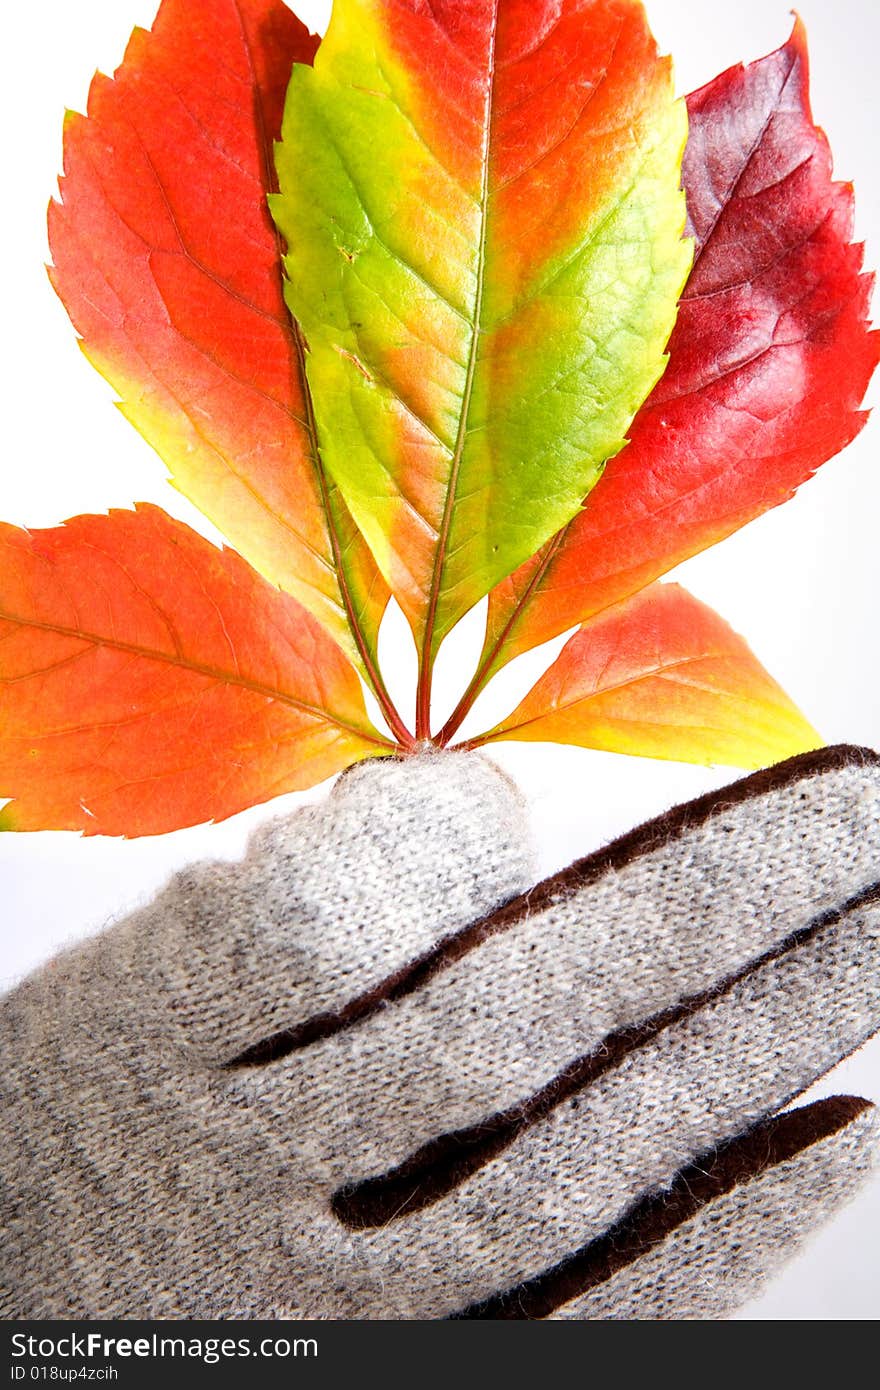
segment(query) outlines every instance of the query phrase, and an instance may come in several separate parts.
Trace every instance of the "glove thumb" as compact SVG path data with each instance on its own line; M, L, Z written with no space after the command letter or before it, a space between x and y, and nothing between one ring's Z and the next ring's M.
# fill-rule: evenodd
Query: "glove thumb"
M240 864L202 864L177 875L154 902L123 925L140 936L138 969L153 979L151 993L185 1041L219 1061L280 1029L295 1029L314 1016L343 1008L454 932L523 890L533 881L533 862L524 802L516 787L490 762L474 753L434 752L399 760L372 760L345 773L324 801L260 828Z

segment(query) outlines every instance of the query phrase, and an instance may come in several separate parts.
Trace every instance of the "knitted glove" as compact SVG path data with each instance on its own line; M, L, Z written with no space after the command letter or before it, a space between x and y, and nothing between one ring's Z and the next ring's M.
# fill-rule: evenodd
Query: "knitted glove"
M496 905L530 880L520 804L504 778L473 754L444 754L353 769L324 803L258 832L242 865L206 865L177 877L150 907L51 963L3 1001L2 1312L5 1316L717 1318L746 1298L813 1225L849 1196L868 1167L876 1127L866 1103L842 1097L779 1116L775 1112L880 1025L880 891L877 887L880 761L864 751L840 749L801 758L668 814L501 908Z

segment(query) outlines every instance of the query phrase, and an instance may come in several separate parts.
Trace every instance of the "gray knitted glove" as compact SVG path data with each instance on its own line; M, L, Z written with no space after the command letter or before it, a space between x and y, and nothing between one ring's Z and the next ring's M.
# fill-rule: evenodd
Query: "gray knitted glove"
M363 766L344 776L326 802L258 832L242 865L207 865L181 875L144 911L54 961L2 1002L2 1313L6 1316L177 1316L690 1318L723 1316L853 1190L868 1166L875 1127L866 1103L842 1097L778 1117L775 1112L880 1025L879 763L867 752L831 750L796 760L671 813L494 912L530 876L521 807L509 783L475 755L449 754Z

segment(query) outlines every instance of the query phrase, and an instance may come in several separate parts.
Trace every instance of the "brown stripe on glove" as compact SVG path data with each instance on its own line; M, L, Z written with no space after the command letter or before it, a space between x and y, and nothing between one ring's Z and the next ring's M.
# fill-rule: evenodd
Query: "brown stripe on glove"
M629 1027L607 1036L591 1053L572 1062L549 1083L526 1100L467 1129L447 1133L427 1143L397 1167L384 1174L339 1190L333 1197L332 1209L340 1221L354 1230L380 1226L430 1205L457 1187L514 1142L520 1134L568 1100L577 1105L577 1094L668 1028L731 993L738 984L761 971L765 966L802 948L824 930L858 909L880 902L880 884L875 884L837 909L830 910L711 989L686 998L635 1027Z
M559 901L589 888L606 874L619 872L639 859L674 842L739 805L844 768L880 767L880 756L871 749L838 745L796 756L666 812L580 860L476 922L441 939L436 945L337 1009L318 1012L295 1026L274 1032L236 1054L224 1064L228 1069L261 1066L277 1061L306 1046L333 1035L420 989L424 984L494 936L547 909Z
M647 1195L602 1235L551 1268L498 1295L471 1306L451 1316L458 1319L541 1319L610 1279L657 1246L704 1207L770 1169L791 1161L814 1145L838 1133L874 1107L859 1097L835 1096L766 1120L698 1159L678 1174L669 1190Z
M517 798L477 760L445 755L352 773L329 801L257 836L241 866L207 866L176 881L145 910L63 956L12 994L0 1010L8 1123L0 1150L2 1184L11 1194L2 1251L18 1315L70 1316L442 1318L526 1289L602 1238L652 1195L670 1193L697 1153L710 1158L776 1113L880 1026L880 905L849 906L869 896L880 862L880 770L876 757L839 749L746 782L677 812L602 852L522 899L508 920L494 909L528 879ZM611 1276L550 1309L546 1281L534 1311L560 1318L719 1316L749 1296L770 1268L851 1195L868 1170L877 1130L868 1110L834 1133L711 1200ZM482 1131L491 1116L520 1117L526 1105L534 1118L442 1199L354 1231L331 1211L332 1196L403 1168L440 1136ZM218 1062L287 1027L309 1021L313 1046L259 1067L222 1068ZM618 1063L602 1072L596 1060L610 1037L622 1039ZM553 1084L563 1074L582 1088L555 1106ZM681 1015L681 1000L706 1002Z

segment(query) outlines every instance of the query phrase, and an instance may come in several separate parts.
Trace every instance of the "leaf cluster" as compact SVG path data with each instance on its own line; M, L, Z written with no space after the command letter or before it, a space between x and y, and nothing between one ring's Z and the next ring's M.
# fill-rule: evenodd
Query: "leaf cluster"
M819 744L818 734L722 618L662 575L792 494L863 427L862 400L880 350L867 322L870 285L852 238L852 188L833 181L828 147L809 110L807 45L800 22L783 48L678 100L638 0L338 0L321 43L280 0L163 0L152 30L135 32L115 77L95 76L86 114L67 116L61 198L50 205L51 276L90 360L118 393L121 409L163 459L174 485L220 529L230 546L220 550L155 506L83 518L43 532L0 526L0 784L2 828L138 835L219 818L285 791L307 787L361 758L451 744L488 681L513 658L568 632L562 652L514 711L465 746L497 740L548 740L639 755L755 767ZM443 639L480 600L489 599L480 663L443 727L432 724L432 674ZM387 691L378 656L379 627L392 597L405 613L419 655L415 727L408 728Z

